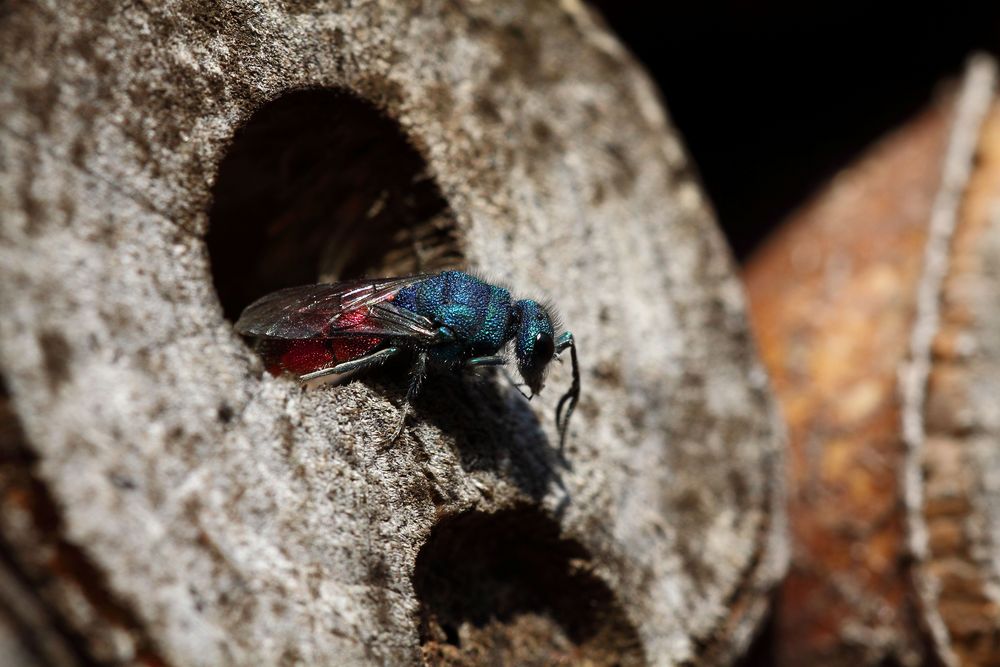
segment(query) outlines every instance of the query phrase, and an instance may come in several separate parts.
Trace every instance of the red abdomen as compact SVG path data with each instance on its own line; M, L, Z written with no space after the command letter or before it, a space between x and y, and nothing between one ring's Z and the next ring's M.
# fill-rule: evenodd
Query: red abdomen
M327 337L297 340L260 340L257 348L264 360L268 371L272 374L291 373L299 376L326 368L367 355L373 351L384 341L384 337L372 335L367 317L367 308L362 308L342 314L331 327L331 334L336 333Z

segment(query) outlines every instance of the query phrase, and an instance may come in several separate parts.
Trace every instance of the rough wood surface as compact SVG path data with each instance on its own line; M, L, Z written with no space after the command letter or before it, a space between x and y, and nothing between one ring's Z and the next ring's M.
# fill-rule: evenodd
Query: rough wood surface
M910 471L920 491L909 496L908 511L914 530L917 581L937 655L947 665L1000 665L1000 483L1000 320L997 313L1000 300L1000 105L991 89L997 76L994 68L984 68L979 114L983 124L969 138L968 159L957 177L956 195L946 205L952 232L931 252L939 255L927 263L936 271L933 314L926 308L919 314L929 321L927 339L913 355L922 360L923 375L909 378L925 387L908 405L915 425L910 453Z
M967 419L974 408L987 425L997 394L993 381L955 373L948 361L976 349L975 364L965 357L960 364L987 379L999 358L988 333L976 345L953 325L972 326L953 311L967 314L973 292L983 313L999 293L985 269L986 183L997 184L990 160L976 157L976 141L986 142L992 132L982 133L982 120L992 102L995 64L981 57L971 63L958 95L946 95L896 131L843 173L749 264L747 275L755 330L789 425L791 568L782 590L774 639L780 664L862 664L954 662L957 636L982 650L991 642L995 610L982 585L970 580L993 576L982 560L990 552L983 529L995 513L987 496L977 507L957 493L997 474L994 462L957 453L957 445L984 453L996 448L996 435L977 433L975 447L962 438L940 438L941 425ZM958 210L977 214L976 233L958 219ZM975 399L954 385L959 376L978 387ZM967 663L981 664L996 643ZM955 283L967 290L955 297Z
M748 342L742 292L678 140L641 69L579 3L224 2L190 0L160 3L7 3L0 16L0 366L9 402L0 479L0 575L20 582L3 607L38 640L21 645L42 663L134 662L151 665L468 663L565 660L607 664L725 663L748 644L785 562L779 439L764 377ZM399 414L399 373L304 393L293 381L269 377L226 318L257 290L299 274L377 271L398 266L400 229L446 247L432 257L496 275L524 294L549 294L578 338L585 390L564 457L555 451L552 410L569 368L555 369L544 396L528 405L500 376L431 379L405 433L391 448L380 441ZM389 122L345 99L304 92L318 87L345 90L382 111ZM365 250L345 258L330 233L346 233ZM385 209L414 217L375 224ZM300 188L310 159L320 172ZM386 122L409 141L397 147Z

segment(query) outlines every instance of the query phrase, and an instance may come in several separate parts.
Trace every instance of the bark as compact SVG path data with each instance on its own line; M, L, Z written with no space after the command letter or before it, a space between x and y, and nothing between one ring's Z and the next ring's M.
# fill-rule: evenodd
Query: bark
M564 3L200 2L160 3L12 3L0 15L0 360L6 409L0 476L0 639L41 664L490 664L570 660L604 664L726 663L746 648L785 564L779 438L766 383L748 339L743 300L730 260L674 131L641 69L581 4ZM579 341L584 391L565 452L557 452L552 411L569 378L568 363L550 373L547 392L528 405L500 374L430 378L399 441L383 443L399 415L405 377L399 368L343 385L305 392L291 379L270 377L230 322L248 301L284 284L446 266L470 267L507 282L518 294L551 296Z
M988 529L995 510L986 483L998 473L988 451L996 448L994 367L999 359L993 310L998 291L990 269L994 250L988 206L999 194L993 161L995 64L981 57L972 62L959 92L943 96L846 170L753 259L747 271L755 331L789 424L791 567L782 591L775 636L780 664L990 663L997 660L997 618L991 592L993 548Z

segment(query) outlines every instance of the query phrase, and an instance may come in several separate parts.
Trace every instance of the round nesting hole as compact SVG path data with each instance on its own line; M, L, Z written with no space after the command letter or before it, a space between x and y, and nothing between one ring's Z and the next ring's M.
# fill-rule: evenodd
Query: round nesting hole
M241 127L221 164L214 191L207 239L215 286L226 316L235 321L244 307L269 292L288 286L352 278L398 275L460 267L463 259L456 220L423 159L397 123L369 103L341 90L309 90L289 93L263 106Z
M420 605L420 637L425 665L510 665L579 664L626 667L645 664L639 638L608 586L591 572L591 557L580 543L560 537L558 524L535 508L526 507L489 514L474 511L441 521L417 556L413 583Z

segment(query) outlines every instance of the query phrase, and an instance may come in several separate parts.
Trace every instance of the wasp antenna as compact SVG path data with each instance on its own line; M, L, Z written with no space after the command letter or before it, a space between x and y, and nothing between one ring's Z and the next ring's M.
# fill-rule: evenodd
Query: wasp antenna
M581 382L576 347L572 334L568 334L566 346L570 349L572 365L572 383L570 388L559 400L556 410L556 424L560 434L560 452L563 451L568 430L569 421L579 400ZM564 415L563 407L567 408Z
M521 383L516 382L510 374L505 368L501 367L501 370L508 381L523 397L530 401L532 397L525 393L521 388L522 386L526 386Z

